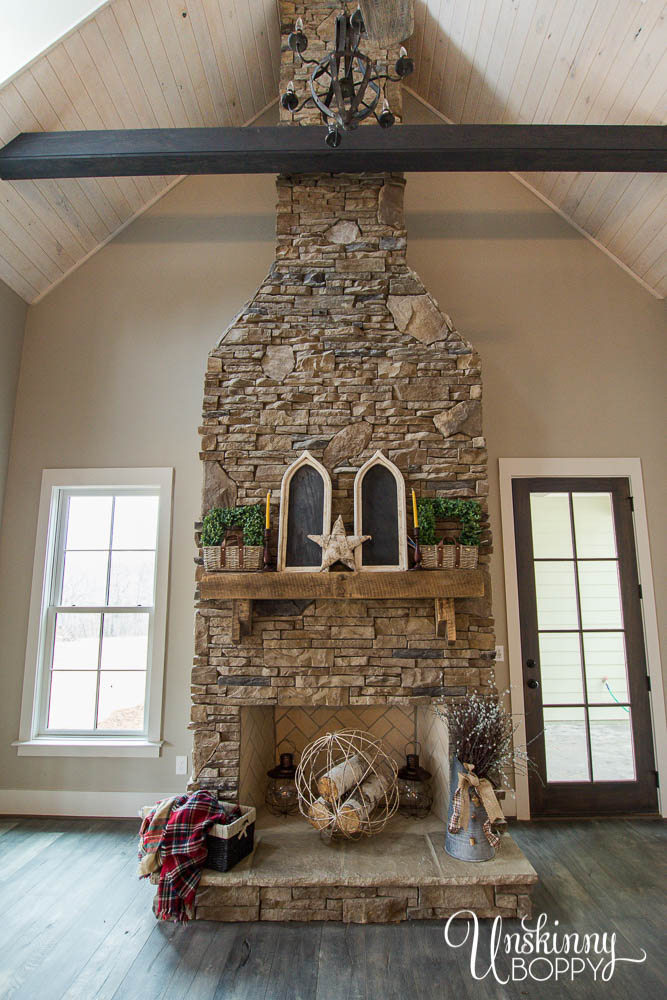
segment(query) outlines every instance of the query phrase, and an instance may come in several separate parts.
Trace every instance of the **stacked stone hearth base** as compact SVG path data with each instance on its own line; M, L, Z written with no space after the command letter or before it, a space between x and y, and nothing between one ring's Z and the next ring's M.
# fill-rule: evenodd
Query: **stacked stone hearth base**
M456 861L444 852L444 826L438 818L419 821L397 819L377 837L361 841L326 844L297 817L284 820L264 817L254 854L228 873L204 872L196 899L195 919L221 921L339 921L353 923L391 923L414 919L446 918L462 910L474 911L480 918L530 916L530 893L537 876L532 866L508 834L502 837L502 847L491 862L473 864Z

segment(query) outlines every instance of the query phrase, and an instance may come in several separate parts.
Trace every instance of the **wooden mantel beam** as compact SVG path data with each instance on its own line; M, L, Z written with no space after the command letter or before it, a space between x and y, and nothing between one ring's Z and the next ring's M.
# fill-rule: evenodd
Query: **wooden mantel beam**
M222 572L204 573L200 581L200 593L202 600L261 600L319 598L358 600L411 598L445 598L483 596L485 589L484 571L458 569L409 572L282 572L278 573L248 572Z
M667 162L667 130L663 126L563 125L404 125L386 130L371 125L343 135L342 144L335 150L324 144L325 128L317 126L122 130L22 133L0 151L0 178L9 180L72 177L248 173L289 173L403 171L592 171L665 172Z

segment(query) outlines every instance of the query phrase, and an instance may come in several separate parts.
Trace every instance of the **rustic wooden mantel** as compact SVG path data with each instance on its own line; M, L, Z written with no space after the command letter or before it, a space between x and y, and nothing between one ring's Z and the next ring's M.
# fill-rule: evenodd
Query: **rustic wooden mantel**
M435 630L437 635L446 637L450 642L456 639L454 599L458 597L482 597L485 591L484 574L481 570L457 569L407 572L335 572L331 573L311 572L281 573L265 572L240 572L204 573L200 580L200 595L202 600L231 600L233 604L233 639L249 632L252 626L252 604L253 600L317 599L376 600L402 598L411 599L433 598L435 607Z

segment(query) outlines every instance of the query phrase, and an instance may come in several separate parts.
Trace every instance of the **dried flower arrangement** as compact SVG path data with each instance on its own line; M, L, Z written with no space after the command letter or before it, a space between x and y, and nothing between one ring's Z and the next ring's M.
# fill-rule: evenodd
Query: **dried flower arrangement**
M450 756L458 758L461 763L474 765L475 774L481 779L486 778L497 786L501 784L510 789L509 773L513 770L525 771L532 763L525 748L516 746L513 739L516 727L496 696L484 695L474 692L460 699L435 708L436 713L446 724L449 736Z

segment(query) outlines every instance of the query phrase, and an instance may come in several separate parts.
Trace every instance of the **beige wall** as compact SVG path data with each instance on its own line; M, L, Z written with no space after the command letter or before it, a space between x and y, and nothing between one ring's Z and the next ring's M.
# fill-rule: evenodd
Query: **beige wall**
M3 637L0 700L0 788L166 791L185 787L174 773L174 755L188 753L189 675L192 655L193 523L198 513L201 468L197 454L203 371L207 352L268 269L273 253L274 190L272 177L198 177L187 180L40 303L29 310L0 552L0 631ZM485 380L485 421L490 453L491 513L495 535L494 588L498 641L506 642L497 470L497 457L642 456L658 598L665 608L663 505L666 485L663 455L665 308L508 175L469 175L412 175L406 191L411 262L459 328L483 354ZM164 720L166 747L160 760L17 758L9 743L17 737L39 481L44 466L175 466L175 486Z
M16 391L19 373L27 306L23 301L0 280L0 523L2 519L3 503L15 405Z

